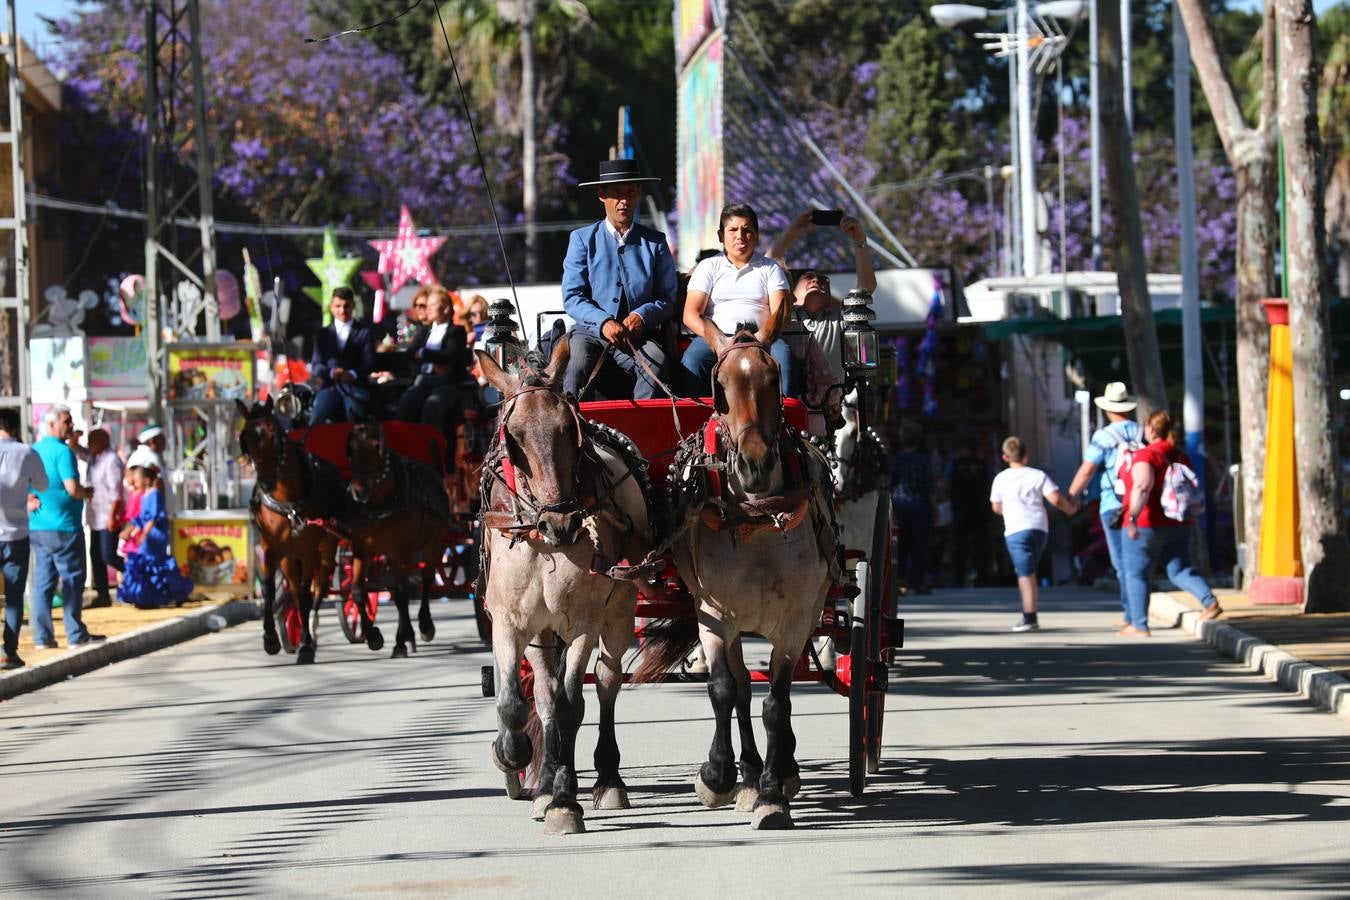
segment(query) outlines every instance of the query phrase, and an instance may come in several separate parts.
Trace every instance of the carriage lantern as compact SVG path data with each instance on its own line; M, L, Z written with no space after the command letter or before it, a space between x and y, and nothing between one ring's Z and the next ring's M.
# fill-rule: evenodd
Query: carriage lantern
M503 369L511 369L517 366L525 351L518 337L518 326L513 316L514 310L512 300L500 297L489 304L489 315L485 330L485 340L489 352Z
M843 365L849 381L861 380L877 369L879 362L879 346L877 333L870 323L876 317L871 305L872 298L870 292L855 288L849 292L843 301L842 317L844 322L843 347Z

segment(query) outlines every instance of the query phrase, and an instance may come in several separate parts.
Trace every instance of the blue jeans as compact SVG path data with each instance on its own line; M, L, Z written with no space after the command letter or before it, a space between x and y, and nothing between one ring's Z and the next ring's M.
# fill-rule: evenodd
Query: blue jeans
M1037 529L1027 529L1005 535L1005 541L1016 575L1020 577L1035 577L1040 560L1048 541L1048 533Z
M364 414L369 392L361 387L345 386L341 389L334 386L321 388L316 394L311 414L311 424L321 424L331 421L357 420ZM340 408L343 415L338 419L334 419Z
M1126 620L1129 621L1129 607L1122 561L1122 541L1124 537L1124 532L1122 528L1112 528L1110 524L1119 506L1108 511L1101 516L1101 523L1112 567L1118 580L1120 593L1122 613Z
M36 591L30 602L31 621L35 644L55 645L54 628L50 605L59 579L67 644L77 644L89 634L82 620L83 591L85 582L86 547L83 531L68 532L64 531L34 530L29 534L35 554L36 573Z
M679 388L684 397L702 397L712 395L711 376L718 357L703 337L694 337L681 359L681 384ZM796 373L797 365L790 346L785 339L779 338L768 349L780 368L780 392L783 397L797 397L800 393L795 387L797 383Z
M1135 540L1124 534L1122 541L1122 579L1127 589L1128 604L1127 622L1137 628L1147 629L1150 582L1154 569L1161 563L1173 584L1196 597L1205 608L1216 604L1216 598L1206 580L1191 568L1189 561L1189 548L1192 526L1176 526L1158 529L1141 527Z
M0 541L0 573L3 577L5 608L3 647L7 656L17 653L18 636L22 625L24 595L29 566L30 542L27 537L12 541Z

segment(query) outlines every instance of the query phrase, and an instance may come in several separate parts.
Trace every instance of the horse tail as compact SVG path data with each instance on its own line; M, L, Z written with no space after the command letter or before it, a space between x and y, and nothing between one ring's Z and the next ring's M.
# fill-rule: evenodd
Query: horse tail
M633 684L660 682L666 673L681 665L699 643L699 627L695 614L693 598L686 597L681 601L688 605L688 614L650 621L642 630L642 660L633 674Z

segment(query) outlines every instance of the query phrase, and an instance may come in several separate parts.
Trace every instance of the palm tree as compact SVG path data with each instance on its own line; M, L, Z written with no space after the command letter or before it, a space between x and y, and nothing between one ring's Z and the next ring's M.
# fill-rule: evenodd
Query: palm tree
M443 0L440 11L463 78L478 110L490 110L498 127L522 138L522 207L526 228L526 281L538 281L537 236L534 227L537 217L537 140L540 122L548 123L567 80L569 49L594 24L583 0L451 0ZM512 96L519 98L514 106L503 99ZM444 50L437 33L436 45Z

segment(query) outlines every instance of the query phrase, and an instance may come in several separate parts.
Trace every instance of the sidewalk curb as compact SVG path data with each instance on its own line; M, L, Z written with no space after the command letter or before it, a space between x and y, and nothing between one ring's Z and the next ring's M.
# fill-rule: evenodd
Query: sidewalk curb
M1350 722L1350 680L1326 669L1306 661L1222 621L1200 619L1199 612L1167 594L1154 592L1150 598L1150 617L1175 628L1180 627L1251 670L1260 674L1322 709Z
M143 655L195 638L213 631L207 620L215 615L225 620L225 627L231 627L260 617L258 605L250 600L232 600L195 611L179 618L156 623L110 638L105 642L70 652L60 657L24 667L0 677L0 702L123 660Z

